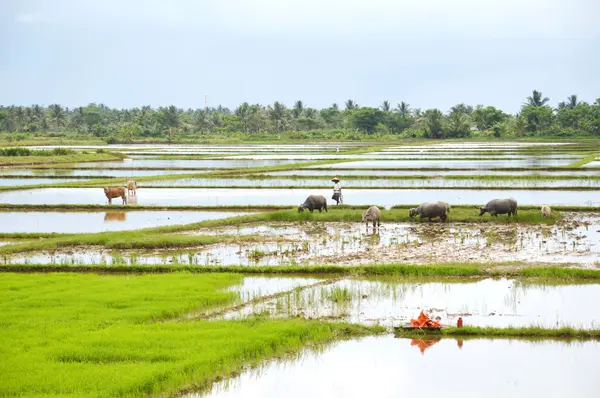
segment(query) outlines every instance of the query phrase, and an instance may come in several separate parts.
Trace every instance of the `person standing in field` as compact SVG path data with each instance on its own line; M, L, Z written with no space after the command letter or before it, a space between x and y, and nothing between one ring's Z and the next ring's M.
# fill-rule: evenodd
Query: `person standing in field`
M336 177L332 179L332 182L334 182L332 199L335 200L338 205L343 202L343 201L340 182L339 178Z

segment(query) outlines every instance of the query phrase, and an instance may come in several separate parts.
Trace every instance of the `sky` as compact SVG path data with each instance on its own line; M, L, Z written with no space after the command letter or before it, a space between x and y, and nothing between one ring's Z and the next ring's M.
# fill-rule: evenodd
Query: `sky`
M554 106L573 93L590 103L600 96L600 0L189 0L0 0L0 105L62 104L71 107L99 103L118 108L176 105L181 108L204 108L206 94L209 106L221 105L233 108L243 102L267 104L279 101L291 106L297 99L312 107L321 108L351 99L363 106L378 106L386 99L394 105L403 100L413 107L446 109L458 103L493 105L514 114L534 88L544 93Z

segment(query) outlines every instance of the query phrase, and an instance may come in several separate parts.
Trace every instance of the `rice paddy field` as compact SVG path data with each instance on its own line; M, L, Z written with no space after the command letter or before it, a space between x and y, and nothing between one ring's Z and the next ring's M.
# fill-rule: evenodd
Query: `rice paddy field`
M484 389L492 397L566 396L597 397L600 391L595 364L600 348L600 230L600 141L552 142L449 142L424 145L338 142L319 145L115 145L86 156L95 146L70 146L76 155L30 162L0 159L0 396L348 397L369 395L390 396L424 393L447 397L479 396ZM409 209L437 200L450 204L446 220L411 217ZM519 204L516 216L480 214L480 208L493 199L511 197ZM422 312L443 325L441 330L403 328ZM297 211L309 195L324 195L328 211ZM122 187L132 179L138 188L108 203L103 187ZM370 205L380 208L380 225L363 222L362 215ZM340 178L344 202L338 205L332 200L333 177ZM541 215L541 205L551 206L550 214Z

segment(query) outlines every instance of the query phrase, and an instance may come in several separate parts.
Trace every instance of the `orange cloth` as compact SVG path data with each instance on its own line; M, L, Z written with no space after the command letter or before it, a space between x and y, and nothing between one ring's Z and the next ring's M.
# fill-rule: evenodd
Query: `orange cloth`
M440 323L432 320L427 315L426 316L422 310L419 316L416 320L411 318L410 322L412 327L419 328L436 328L441 327Z

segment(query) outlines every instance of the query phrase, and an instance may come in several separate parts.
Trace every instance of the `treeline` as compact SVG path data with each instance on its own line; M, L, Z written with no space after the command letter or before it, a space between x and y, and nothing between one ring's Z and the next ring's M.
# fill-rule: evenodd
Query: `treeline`
M488 135L493 136L600 136L600 97L592 104L579 101L576 95L572 95L553 108L541 92L534 90L523 104L518 114L510 115L492 106L458 104L452 107L445 113L438 109L421 110L401 101L395 108L389 101L384 101L379 108L358 106L353 100L347 100L341 108L337 103L320 110L306 106L302 101L298 101L290 108L279 102L266 106L244 103L233 110L223 107L185 110L172 106L155 109L149 106L129 109L113 109L99 103L71 109L55 104L45 107L34 105L30 107L0 106L0 131L11 132L18 139L25 133L43 134L47 132L73 132L101 137L109 142L130 142L138 138L166 138L169 142L179 137L188 137L200 134L221 134L236 133L259 134L277 134L290 131L292 137L299 138L314 136L318 131L325 135L359 139L367 135L397 135L401 137L438 139Z

